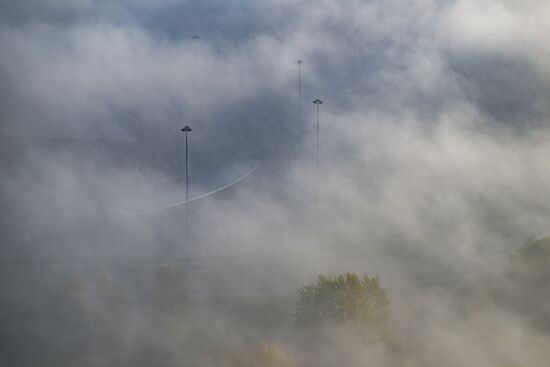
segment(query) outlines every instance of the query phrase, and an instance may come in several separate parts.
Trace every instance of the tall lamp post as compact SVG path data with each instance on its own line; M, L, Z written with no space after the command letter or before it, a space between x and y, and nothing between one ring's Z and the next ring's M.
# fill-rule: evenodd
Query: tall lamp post
M312 102L316 105L316 198L318 201L319 195L319 106L324 103L319 99L317 99Z
M298 79L299 109L299 142L301 146L302 140L302 97L301 78L301 74L302 76L301 68L303 63L302 59L297 61L299 71L298 75Z
M188 247L188 243L187 238L188 240L189 224L189 206L188 208L189 200L189 179L188 148L188 133L192 131L191 126L186 126L180 130L185 133L185 175L186 189L185 222L185 227L186 247Z

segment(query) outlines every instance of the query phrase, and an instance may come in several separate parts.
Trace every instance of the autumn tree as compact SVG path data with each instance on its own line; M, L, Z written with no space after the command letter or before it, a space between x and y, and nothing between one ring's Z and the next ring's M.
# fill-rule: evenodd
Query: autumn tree
M317 282L300 288L298 292L299 299L297 304L296 323L299 328L314 329L327 323L338 324L351 323L358 326L369 326L373 327L381 325L386 319L389 302L386 292L381 286L378 276L371 278L366 274L361 278L356 274L348 273L335 277L319 276Z
M223 360L222 366L227 367L254 367L258 366L271 367L294 367L295 365L282 350L279 346L268 341L264 340L259 343L247 346L243 348L232 350L226 353Z

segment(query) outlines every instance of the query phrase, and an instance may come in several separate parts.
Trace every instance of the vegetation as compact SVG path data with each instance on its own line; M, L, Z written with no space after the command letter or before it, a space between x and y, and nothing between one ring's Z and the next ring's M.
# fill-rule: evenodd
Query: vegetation
M519 258L525 261L544 262L548 262L550 259L550 236L542 239L536 240L529 239L526 244L520 248L519 253Z
M500 303L510 308L523 315L528 319L539 329L546 333L550 332L550 315L546 306L548 298L548 285L550 281L550 273L549 269L550 261L550 237L539 239L530 239L522 246L503 270L502 276L505 281L498 279L493 282L492 289Z
M276 345L270 342L264 340L259 343L242 348L226 353L222 366L231 367L254 367L258 366L269 367L293 367L295 366L282 350Z
M299 299L297 305L296 321L297 326L310 329L317 328L326 324L339 324L350 323L361 326L378 326L386 320L389 302L386 292L380 285L378 276L371 278L366 274L361 278L356 274L348 273L334 277L319 276L317 282L303 287L298 291Z
M519 287L539 287L546 283L549 278L548 265L550 265L550 236L539 240L529 239L512 258L506 270L509 278L513 281L522 283Z

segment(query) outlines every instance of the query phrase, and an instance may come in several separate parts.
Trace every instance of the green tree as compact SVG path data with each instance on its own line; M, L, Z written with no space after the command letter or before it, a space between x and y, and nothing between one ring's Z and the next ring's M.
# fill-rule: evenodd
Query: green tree
M379 277L370 278L366 273L362 279L356 274L348 273L334 277L319 276L317 282L300 288L298 292L299 298L297 305L296 320L297 326L303 328L317 328L328 323L337 324L351 323L358 326L379 326L386 320L389 301L385 290L380 285Z
M550 273L549 269L550 261L550 237L546 237L538 240L530 239L525 243L511 259L507 269L510 279L514 280L519 280L524 283L524 286L534 286L547 284L550 279Z
M550 237L546 237L538 240L532 239L532 238L527 240L526 244L519 249L518 255L521 261L543 264L550 262Z

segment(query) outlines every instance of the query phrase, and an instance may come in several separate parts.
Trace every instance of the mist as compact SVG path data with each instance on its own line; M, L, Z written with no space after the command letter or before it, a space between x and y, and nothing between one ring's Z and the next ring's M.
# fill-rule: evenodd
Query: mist
M0 321L0 361L2 365L167 366L547 366L550 328L548 287L550 191L550 127L549 6L543 0L520 4L509 0L319 1L194 1L31 0L0 4ZM300 326L296 310L305 289L319 278L348 273L377 277L389 300L385 322L361 328L361 322L325 322L312 331ZM185 134L180 129L190 125L187 168ZM190 202L186 204L186 167ZM302 60L300 79L297 60Z

